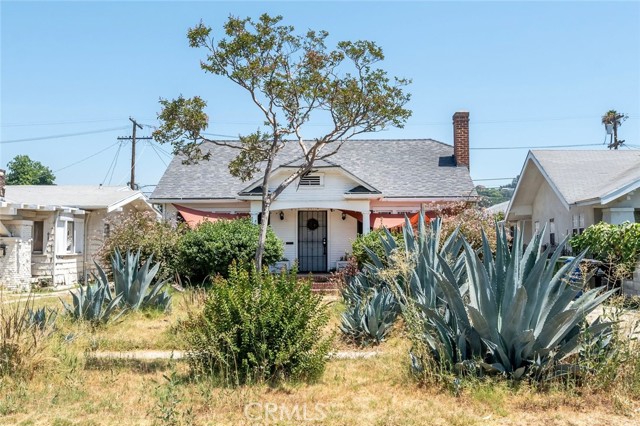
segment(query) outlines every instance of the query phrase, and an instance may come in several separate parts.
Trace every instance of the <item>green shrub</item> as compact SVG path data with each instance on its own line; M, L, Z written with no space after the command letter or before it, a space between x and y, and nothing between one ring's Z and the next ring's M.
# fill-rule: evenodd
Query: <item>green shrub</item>
M55 319L40 321L34 317L41 314L34 314L33 306L34 298L30 296L25 302L0 303L0 378L7 376L18 378L28 378L41 366L45 358L46 338L53 332Z
M588 254L595 259L602 261L609 265L612 269L612 274L615 279L620 279L633 273L636 264L640 256L640 223L632 223L628 222L618 225L614 225L601 222L587 228L583 234L574 237L569 241L573 251L580 252L588 249Z
M180 239L186 228L184 225L174 229L168 222L157 221L156 216L148 212L133 212L120 215L108 222L110 229L109 234L99 254L100 264L109 265L117 249L121 252L140 250L142 263L152 256L162 266L158 276L159 279L174 278L178 268L178 250Z
M192 372L197 375L212 375L228 386L259 382L276 382L283 379L300 380L315 380L323 373L332 338L325 336L324 331L329 319L329 313L320 296L312 293L309 282L297 280L297 270L275 276L265 270L259 273L253 268L248 270L232 264L229 268L229 279L217 277L207 297L203 311L192 314L177 327L185 335Z
M486 236L492 251L496 249L496 230L495 223L499 219L499 215L489 213L485 210L475 206L464 206L463 208L457 209L442 217L442 238L445 239L457 229L463 234L468 243L476 250L481 248L483 243L483 231Z
M227 277L229 265L234 261L240 264L249 264L255 256L258 244L259 226L252 223L250 219L237 219L235 220L223 220L215 222L204 222L198 225L196 229L185 233L180 243L179 258L182 274L192 280L202 281L208 276L212 277L218 274ZM274 232L269 228L267 234L263 264L268 265L280 260L284 254L283 244L276 236Z
M386 258L384 247L381 238L386 235L385 229L380 228L372 231L368 234L364 235L359 235L352 243L352 256L356 259L359 269L365 264L371 262L371 259L366 249L373 251L384 263ZM403 234L400 232L393 232L392 235L398 246L403 246Z

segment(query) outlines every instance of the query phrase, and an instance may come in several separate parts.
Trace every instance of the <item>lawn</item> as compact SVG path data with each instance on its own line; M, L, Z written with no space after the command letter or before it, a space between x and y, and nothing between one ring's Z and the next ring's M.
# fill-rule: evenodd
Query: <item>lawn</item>
M332 359L319 382L312 384L284 384L272 387L264 385L248 386L233 389L217 387L210 380L189 378L187 364L178 360L142 361L97 359L90 354L95 351L167 350L183 348L174 326L187 310L196 308L200 298L189 292L175 295L172 312L167 315L149 312L127 314L115 323L95 329L58 318L58 332L50 338L47 349L31 379L0 378L0 424L15 425L176 425L180 424L243 425L298 425L302 424L333 425L491 425L495 424L544 425L631 425L640 422L640 402L627 393L614 390L606 392L575 386L553 386L542 391L524 383L510 384L495 379L463 381L456 391L452 386L421 386L410 376L407 355L409 344L401 329L396 329L391 338L376 348L377 356L365 359ZM328 332L335 332L342 305L335 297L326 297L332 316ZM337 336L336 351L371 351L372 348L358 349L341 342ZM60 307L59 299L54 297L37 300L39 306Z

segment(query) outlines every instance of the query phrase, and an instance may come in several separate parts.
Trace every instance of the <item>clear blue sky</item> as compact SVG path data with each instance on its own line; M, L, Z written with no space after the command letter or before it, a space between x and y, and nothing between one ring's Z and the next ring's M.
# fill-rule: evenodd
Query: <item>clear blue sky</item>
M262 12L284 15L285 22L299 29L326 29L331 43L346 39L371 39L383 46L386 56L383 66L390 74L411 78L413 116L404 129L393 129L370 136L376 138L432 138L452 144L451 115L459 109L471 111L471 173L476 182L492 187L508 181L479 181L490 178L515 177L520 171L527 149L504 150L517 146L549 146L603 143L605 135L599 117L611 108L630 114L620 130L620 137L640 149L640 2L490 2L338 2L232 2L1 2L1 104L0 167L19 154L26 154L55 170L58 184L127 183L130 145L123 145L112 177L106 175L118 149L116 137L130 135L129 115L148 125L155 125L159 98L200 95L209 102L210 134L234 135L255 130L261 120L245 93L221 77L206 75L198 68L203 52L187 47L186 31L201 20L218 30L229 15L257 17ZM142 185L155 185L162 174L169 156L141 142L138 149L137 181ZM113 129L122 129L79 136L10 143L17 140ZM309 128L308 136L322 130L322 125ZM480 150L487 147L503 147L499 150ZM101 154L72 165L102 150ZM147 127L137 135L151 134Z

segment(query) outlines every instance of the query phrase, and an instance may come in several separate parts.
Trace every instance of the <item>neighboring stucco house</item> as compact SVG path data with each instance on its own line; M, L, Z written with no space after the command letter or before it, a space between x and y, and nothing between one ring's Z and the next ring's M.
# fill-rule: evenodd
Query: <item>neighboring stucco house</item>
M555 246L567 236L582 233L585 228L601 221L618 225L626 221L638 222L640 218L640 151L632 150L536 150L528 153L516 188L506 213L506 221L518 225L524 230L524 237L527 242L536 230L547 224L548 228L543 243Z
M453 116L454 134L453 146L429 139L403 140L350 140L333 156L326 160L318 161L311 172L289 186L272 204L270 222L272 229L284 241L285 256L290 262L297 260L300 272L323 272L336 268L338 261L351 250L351 244L358 234L383 225L392 227L402 223L405 214L415 215L423 207L428 211L443 203L462 201L476 201L476 195L469 171L469 113L459 112ZM183 158L178 156L173 159L150 198L151 202L161 205L163 217L168 221L180 217L192 225L202 220L248 216L258 223L261 210L261 179L251 182L243 182L229 174L228 163L237 155L238 150L206 142L202 147L204 151L211 152L211 160L191 165L183 165ZM277 159L271 184L274 188L297 168L301 154L296 141L286 144Z
M0 252L0 285L11 288L28 288L31 283L40 280L56 285L71 285L84 280L93 267L93 262L110 230L109 220L117 220L119 214L127 214L134 210L151 212L159 216L140 191L133 191L126 187L76 186L57 185L43 186L6 186L4 197L0 198L0 249L4 247Z

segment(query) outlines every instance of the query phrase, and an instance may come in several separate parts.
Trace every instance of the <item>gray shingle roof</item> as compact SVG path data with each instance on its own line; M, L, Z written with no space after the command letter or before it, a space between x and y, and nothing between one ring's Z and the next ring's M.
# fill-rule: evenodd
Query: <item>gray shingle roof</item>
M121 186L74 185L10 185L6 187L6 196L17 203L39 205L49 205L73 207L77 207L83 209L96 209L105 208L118 203L128 198L141 194L140 191L134 191L127 187Z
M620 188L640 179L640 151L618 150L536 150L531 152L568 204L600 198Z
M456 167L453 158L453 147L431 139L406 140L352 140L345 142L339 152L328 159L327 163L338 165L382 192L384 197L467 197L476 193L467 167ZM204 143L203 151L212 153L210 160L191 165L182 165L183 157L174 157L151 196L151 200L172 199L209 199L232 198L249 184L231 176L228 171L228 164L237 154L238 150L209 143ZM300 149L296 142L288 142L275 161L277 165L293 164L291 159L300 158Z

